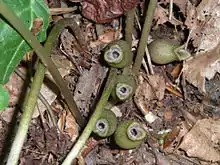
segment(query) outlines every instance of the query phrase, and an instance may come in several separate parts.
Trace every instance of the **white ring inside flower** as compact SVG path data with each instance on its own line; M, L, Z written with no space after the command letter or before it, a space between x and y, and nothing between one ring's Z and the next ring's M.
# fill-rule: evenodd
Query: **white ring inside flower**
M106 61L112 63L120 63L122 61L123 57L122 51L121 50L119 46L115 45L113 46L106 52L104 56Z
M132 92L133 89L132 86L129 85L124 83L118 83L116 86L116 93L117 97L121 100L124 100L128 98Z

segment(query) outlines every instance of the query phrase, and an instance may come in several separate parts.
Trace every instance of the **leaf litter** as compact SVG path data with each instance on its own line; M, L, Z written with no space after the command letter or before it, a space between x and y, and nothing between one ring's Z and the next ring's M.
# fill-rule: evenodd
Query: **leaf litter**
M189 3L188 11L190 9L189 15L187 16L185 24L189 27L190 31L189 36L193 41L193 45L197 48L196 56L195 59L188 61L184 64L183 71L187 81L188 81L197 87L203 92L205 92L205 79L209 80L213 78L215 74L220 72L220 61L219 63L220 57L219 48L220 40L219 36L220 30L220 15L219 11L220 7L219 1L215 0L207 1L208 0L203 0L196 8Z
M220 72L219 55L219 2L216 0L206 1L208 0L194 1L185 0L181 1L173 0L174 7L173 13L169 13L169 5L171 1L167 0L163 0L158 3L151 32L152 38L158 37L157 30L159 31L159 38L173 38L186 45L186 48L192 52L194 58L186 60L183 64L182 71L182 79L186 79L188 83L178 82L181 72L179 71L173 76L175 65L182 66L179 62L162 66L153 65L154 75L146 74L142 69L138 79L138 87L135 95L133 99L122 104L118 104L112 109L117 109L118 116L118 120L131 119L140 121L149 133L148 139L140 146L136 149L127 151L120 149L113 144L111 138L101 140L93 136L85 146L84 151L79 160L87 164L144 164L148 165L161 164L182 164L186 165L197 164L210 164L211 161L213 165L220 162L219 140L220 136L219 119L219 115L216 113L219 108L219 96L220 80L216 75ZM87 52L92 52L91 56L82 51L85 48L76 40L76 36L66 29L60 37L60 43L54 48L52 57L62 74L71 91L78 106L86 119L88 119L94 108L100 95L102 85L106 77L107 68L100 63L99 58L102 52L102 48L108 43L123 37L124 24L121 20L123 14L134 6L138 4L137 12L138 20L142 24L142 18L144 5L138 1L132 0L125 4L125 1L115 1L113 6L111 0L99 1L101 0L89 1L90 0L78 1L73 0L69 3L74 6L82 3L82 13L86 18L79 16L80 24L80 28L83 32L87 45ZM50 118L45 114L45 110L41 111L32 122L27 140L20 159L21 164L36 163L46 160L47 162L59 164L79 135L80 131L75 119L67 112L60 95L56 93L50 103L54 112L58 118L58 127L60 132L57 134L57 129L48 127ZM2 127L7 128L7 124L13 115L10 110L6 110L1 116L1 123ZM139 41L140 32L135 24L133 31L133 40ZM7 86L16 91L21 88L19 80L10 81L15 85ZM120 27L115 29L113 26L115 19L120 23ZM182 94L186 91L188 95L181 96L171 91L176 90ZM96 23L103 23L108 22L103 29ZM5 131L1 131L1 142L5 137ZM16 106L15 101L11 100L12 106ZM61 18L54 15L53 20ZM72 16L77 15L77 13L68 13ZM166 90L169 86L173 86L171 90ZM50 0L59 7L61 5ZM14 100L20 97L16 94ZM173 14L170 21L169 14ZM97 8L97 4L102 7ZM215 82L210 80L214 78ZM47 94L43 93L46 98ZM46 109L41 107L38 109ZM98 29L103 32L98 32ZM46 155L44 158L42 154Z
M201 159L204 160L212 162L220 161L220 152L219 148L220 148L219 144L220 138L220 120L206 119L201 119L203 120L198 120L196 123L188 133L184 136L182 141L178 148L182 149L182 150L186 151L187 155L191 157L196 157Z

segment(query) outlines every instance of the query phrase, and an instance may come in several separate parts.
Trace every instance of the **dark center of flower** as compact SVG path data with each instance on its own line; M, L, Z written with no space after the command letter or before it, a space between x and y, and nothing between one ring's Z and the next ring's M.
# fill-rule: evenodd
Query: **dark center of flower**
M103 122L99 122L97 126L99 130L104 130L105 128L105 123Z
M119 59L120 53L117 51L113 51L112 54L113 58L117 59L118 57Z
M120 90L121 93L127 93L127 88L125 87L121 87Z
M133 128L130 130L131 135L133 136L137 136L138 134L138 133L137 129Z

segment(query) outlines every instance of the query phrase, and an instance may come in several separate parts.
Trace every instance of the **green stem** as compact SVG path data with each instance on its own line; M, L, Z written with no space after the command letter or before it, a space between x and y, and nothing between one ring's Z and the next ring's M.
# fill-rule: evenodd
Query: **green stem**
M129 45L130 50L128 51L131 51L132 45L132 33L134 25L135 11L136 8L134 8L132 9L127 12L126 19L125 35L125 40ZM131 65L127 66L123 69L123 73L124 75L128 75L130 72L130 66ZM132 54L132 61L133 59L133 52Z
M146 14L144 26L142 32L142 34L140 40L139 46L137 51L137 55L135 59L135 64L134 62L133 70L132 70L135 75L139 72L141 65L142 60L145 52L145 48L147 45L148 38L152 22L154 14L155 8L156 8L157 0L150 0L149 3L147 11L146 9Z
M38 76L42 74L42 70L37 70L34 77L31 89L26 101L25 102L23 114L17 131L16 135L11 148L7 162L7 165L17 165L18 160L19 158L20 152L22 148L24 141L25 141L28 130L29 124L31 120L34 110L37 100L39 92L40 92L41 85L43 82L43 78L38 78L40 77Z
M72 114L73 114L80 126L83 126L85 123L76 105L70 92L66 86L59 72L53 62L49 56L49 51L41 45L37 39L32 34L27 28L20 20L7 6L2 0L0 0L0 12L5 19L20 33L27 42L34 50L37 54L43 63L47 67L54 79L60 89L60 90L65 98L68 105Z
M117 73L117 69L112 68L110 71L105 87L101 97L98 103L94 112L90 118L88 123L84 130L77 141L73 148L71 150L62 164L63 165L71 165L73 159L75 159L79 153L89 137L95 126L96 121L97 121L101 114L106 104L112 90L114 86L115 80Z
M125 39L128 44L130 45L130 50L132 46L132 34L134 23L135 13L135 9L137 8L134 8L132 9L127 12L126 19L125 35Z
M31 120L34 110L36 104L37 98L39 94L40 88L43 82L44 76L46 69L44 65L40 62L38 62L37 69L34 78L30 93L29 94L27 98L27 101L25 102L23 115L21 120L14 140L12 146L8 159L8 165L11 164L17 164L22 147L25 140L28 129L29 124ZM73 23L72 19L63 19L58 22L54 27L51 32L45 44L45 49L48 51L47 55L48 57L54 44L57 40L58 36L61 32L66 26L71 26Z

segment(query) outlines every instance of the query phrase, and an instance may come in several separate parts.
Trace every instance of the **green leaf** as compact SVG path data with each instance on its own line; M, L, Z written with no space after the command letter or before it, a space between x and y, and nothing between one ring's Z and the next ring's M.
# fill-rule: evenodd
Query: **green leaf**
M9 95L7 90L1 85L0 86L0 111L5 109L8 105L9 99Z
M13 28L9 26L5 20L1 17L0 18L0 72L0 84L4 84L8 82L10 74L14 71L15 68L19 63L25 54L26 52L31 50L31 48L23 39L21 35L16 32ZM45 4L44 0L3 0L14 13L22 20L29 30L31 30L33 21L36 18L42 18L43 22L43 26L41 27L41 31L39 32L37 36L38 40L42 42L42 41L46 40L46 32L49 22L49 10L46 4Z

